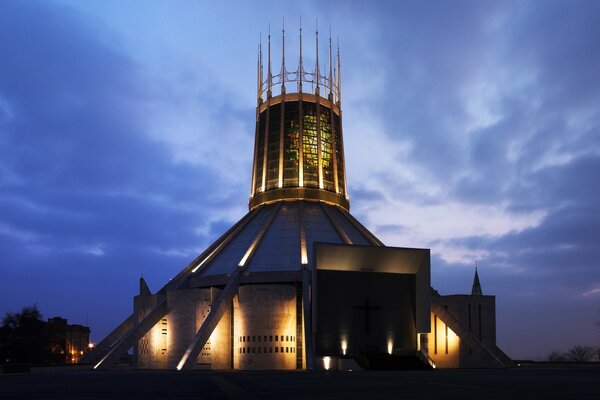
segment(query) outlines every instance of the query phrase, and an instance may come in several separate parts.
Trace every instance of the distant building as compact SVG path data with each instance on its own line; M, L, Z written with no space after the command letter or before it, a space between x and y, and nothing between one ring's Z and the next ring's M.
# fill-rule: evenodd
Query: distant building
M297 71L287 72L284 51L280 73L272 73L270 35L265 80L262 53L259 49L254 157L248 213L156 293L152 293L144 280L140 278L140 293L134 299L133 313L82 360L99 368L109 368L132 347L137 368L170 369L308 369L469 367L505 367L511 362L495 345L494 296L482 296L480 285L470 296L440 296L430 288L430 249L388 247L351 215L347 188L342 128L340 51L335 62L329 40L329 71L320 71L317 34L314 72L305 71L302 60L302 38L300 34L299 65Z
M50 357L52 363L60 364L64 363L68 364L73 363L78 363L83 356L90 348L90 328L79 324L68 324L66 319L59 317L49 318L45 326L45 330L49 345Z
M439 368L468 368L499 365L512 366L512 360L496 346L496 336L495 296L483 294L476 268L472 289L470 295L449 295L441 296L436 291L432 291L431 315L431 323L432 329L426 338L428 342L428 353Z
M21 363L36 365L49 365L77 363L81 358L91 347L89 341L90 327L74 324L68 324L66 319L58 317L51 318L46 321L42 320L39 310L35 307L25 307L20 313L8 314L0 328L0 364Z

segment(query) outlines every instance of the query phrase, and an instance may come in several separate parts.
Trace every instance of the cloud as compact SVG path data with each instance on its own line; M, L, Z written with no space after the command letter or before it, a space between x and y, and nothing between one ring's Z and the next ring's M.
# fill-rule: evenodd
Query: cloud
M104 40L110 33L71 8L45 3L4 2L0 8L0 139L0 228L3 270L7 277L0 286L3 305L13 311L30 302L32 291L42 309L59 314L67 312L80 317L85 311L91 313L99 336L115 323L102 317L108 309L128 309L138 275L144 271L153 288L163 284L208 244L245 211L242 199L247 196L244 174L234 173L251 161L251 151L239 158L231 149L237 145L226 141L227 148L215 153L217 140L237 135L242 140L236 144L247 147L251 129L237 121L234 115L252 114L252 110L235 110L227 106L226 98L217 99L207 94L225 91L214 84L195 80L194 88L181 97L184 80L181 76L171 92L163 90L173 82L169 76L156 80L134 59ZM182 130L188 138L198 136L187 150L174 146ZM210 111L197 125L190 114L194 107ZM30 291L12 290L10 282L31 282ZM225 168L216 161L225 151L229 151L230 168ZM179 128L174 124L177 107L182 110ZM79 303L72 299L99 298ZM67 311L65 304L77 304ZM70 286L64 293L63 283Z

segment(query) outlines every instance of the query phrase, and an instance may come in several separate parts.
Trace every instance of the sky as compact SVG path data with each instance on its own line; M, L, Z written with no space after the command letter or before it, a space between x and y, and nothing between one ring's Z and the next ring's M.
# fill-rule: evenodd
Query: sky
M305 1L301 2L93 1L4 1L0 3L0 313L12 312L36 303L45 317L64 316L72 323L90 324L93 341L99 341L131 313L141 274L156 291L247 212L254 138L257 46L271 28L275 70L280 67L281 29L285 17L287 69L296 70L299 20L304 30L305 70L314 68L314 33L318 19L322 67L326 67L329 27L335 44L339 40L342 63L342 102L347 174L352 214L389 246L431 248L431 285L442 294L470 293L476 264L484 294L496 295L497 344L513 358L544 359L553 350L564 351L577 344L600 345L600 228L600 3L593 1Z

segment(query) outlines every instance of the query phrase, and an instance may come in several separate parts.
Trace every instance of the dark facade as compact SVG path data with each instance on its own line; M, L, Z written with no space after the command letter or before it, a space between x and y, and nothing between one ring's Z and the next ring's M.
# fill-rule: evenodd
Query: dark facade
M49 318L45 327L48 338L50 352L53 363L61 364L78 363L85 353L89 351L90 347L90 328L79 324L68 324L66 319L59 317Z

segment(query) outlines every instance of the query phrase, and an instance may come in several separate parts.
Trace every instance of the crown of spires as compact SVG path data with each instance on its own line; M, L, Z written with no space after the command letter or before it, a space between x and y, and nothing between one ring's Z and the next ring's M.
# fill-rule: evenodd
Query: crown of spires
M474 281L473 282L471 295L477 295L481 296L482 294L482 289L480 283L480 281L478 275L477 266L475 269Z
M286 66L285 55L285 19L282 20L282 58L280 72L274 76L271 63L271 44L270 23L269 27L267 41L267 67L266 80L263 72L262 35L260 35L258 48L257 85L257 100L258 104L262 103L265 98L269 98L273 96L273 86L280 84L282 94L286 92L286 83L297 83L298 92L303 92L303 83L310 83L316 94L319 95L320 87L325 86L329 92L328 94L331 100L339 104L341 101L341 78L340 73L341 67L339 43L339 38L337 42L337 60L334 60L332 47L331 28L329 34L329 71L322 74L319 59L319 40L318 21L317 21L315 33L315 66L313 72L307 72L304 67L303 54L302 29L302 22L300 17L299 38L299 51L298 66L296 71L288 71Z

